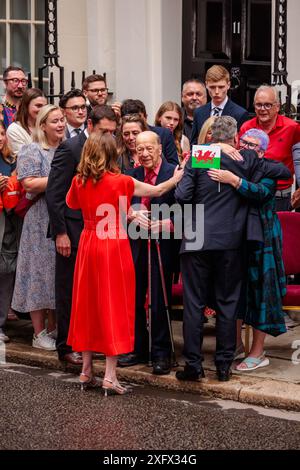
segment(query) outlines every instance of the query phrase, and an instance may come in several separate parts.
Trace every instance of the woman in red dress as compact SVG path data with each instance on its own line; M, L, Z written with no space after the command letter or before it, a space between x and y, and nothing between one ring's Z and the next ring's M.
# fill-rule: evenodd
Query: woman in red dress
M102 387L106 394L111 393L124 394L128 390L119 384L116 375L117 355L132 351L134 347L135 274L127 231L122 223L122 215L126 217L132 196L157 197L171 189L182 178L182 170L175 170L174 175L171 179L157 186L148 185L121 174L117 163L118 155L114 138L108 134L92 134L85 143L78 172L67 195L67 205L73 209L81 209L84 220L84 229L81 235L75 267L72 308L68 342L72 349L83 353L83 368L79 380L83 388L100 386L92 371L92 352L103 352L106 357L106 369ZM153 133L153 145L160 145L157 135Z

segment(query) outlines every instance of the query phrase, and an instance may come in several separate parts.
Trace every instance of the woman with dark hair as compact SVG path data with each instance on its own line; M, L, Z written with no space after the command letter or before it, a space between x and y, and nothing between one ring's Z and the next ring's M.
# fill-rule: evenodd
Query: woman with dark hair
M15 161L11 156L7 141L4 123L0 120L0 342L8 342L9 338L4 334L3 330L9 311L14 286L14 282L18 248L18 240L20 236L21 226L21 220L14 214L13 210L9 209L5 204L5 195L6 191L10 191L9 186L11 178L15 173Z
M72 209L81 209L84 221L84 229L81 235L75 267L72 309L68 340L73 350L82 352L83 360L83 368L79 380L83 388L100 386L92 371L92 352L103 352L106 356L106 369L102 387L106 394L124 394L128 390L117 381L116 370L118 355L131 352L134 347L135 297L135 274L130 245L126 230L122 223L122 216L126 217L133 195L144 197L158 197L172 189L182 177L183 171L175 169L173 177L156 186L143 183L120 173L117 149L114 138L106 133L102 135L94 133L86 140L78 170L78 175L74 178L66 199L68 206ZM156 133L151 133L155 147L160 145Z
M183 135L183 116L182 111L179 105L176 102L168 101L161 105L156 115L155 120L155 126L164 127L169 129L172 133L174 138L177 151L180 158L182 158L184 152L189 152L190 148L189 141L187 137Z
M43 92L39 89L35 88L25 90L19 108L16 114L15 122L10 125L7 130L7 139L13 155L15 157L17 156L22 146L32 143L32 132L35 126L37 116L41 108L47 104L47 100Z
M136 149L136 139L137 135L144 131L149 130L145 120L138 114L132 114L123 116L117 138L118 153L119 155L118 163L122 173L124 173L129 169L133 168L136 166L140 166L137 156Z

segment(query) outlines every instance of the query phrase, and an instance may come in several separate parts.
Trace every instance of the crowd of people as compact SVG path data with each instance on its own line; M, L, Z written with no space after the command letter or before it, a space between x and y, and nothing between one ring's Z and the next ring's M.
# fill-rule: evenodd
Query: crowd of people
M269 365L264 349L265 335L278 336L286 331L281 301L286 291L286 280L282 258L282 236L277 211L288 211L300 204L299 189L292 195L293 178L300 185L300 127L297 122L279 114L280 104L276 88L265 84L257 89L254 99L255 117L251 119L247 111L229 99L230 79L228 71L219 64L208 69L204 82L197 79L189 79L182 87L182 105L168 100L156 111L154 126L150 126L144 102L132 98L108 105L108 87L104 77L96 74L86 77L80 89L72 89L60 98L58 105L49 105L43 92L36 88L28 89L24 69L10 66L3 73L5 95L0 110L0 341L9 342L9 337L4 333L6 320L22 313L30 314L33 327L32 347L57 352L60 361L83 367L79 378L82 388L101 386L93 371L93 353L106 355L106 367L102 388L106 394L124 394L128 390L117 380L117 368L150 362L156 375L169 374L174 365L172 337L168 306L172 305L172 285L175 273L183 281L183 327L185 368L176 372L177 380L198 380L204 377L202 343L206 309L212 307L216 320L216 346L215 361L217 378L221 381L229 381L233 362L237 358L244 359L235 366L239 372ZM221 149L221 168L207 170L193 166L192 149L195 144L217 144ZM158 218L153 217L155 206L173 208L176 203L180 205L184 220L182 237L178 240L174 213ZM250 353L246 358L241 332L243 322L253 327L254 337ZM204 205L204 221L199 222L198 207ZM203 231L203 244L195 243ZM133 227L138 236L130 236ZM186 204L192 209L185 213Z

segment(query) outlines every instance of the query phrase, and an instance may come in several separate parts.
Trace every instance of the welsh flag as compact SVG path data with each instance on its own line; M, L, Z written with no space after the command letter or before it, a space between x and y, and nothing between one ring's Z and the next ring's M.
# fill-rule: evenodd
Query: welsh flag
M192 150L192 168L201 168L208 169L212 168L216 169L220 169L221 159L221 148L216 145L193 145Z

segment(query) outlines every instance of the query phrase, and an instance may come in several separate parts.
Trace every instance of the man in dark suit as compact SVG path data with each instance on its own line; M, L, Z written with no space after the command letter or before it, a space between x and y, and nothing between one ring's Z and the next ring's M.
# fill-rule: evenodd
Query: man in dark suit
M56 276L55 283L57 326L58 332L56 345L59 358L73 364L81 364L82 362L66 343L68 334L72 300L73 277L76 257L79 240L83 226L81 211L71 210L66 204L65 199L80 161L82 150L86 140L91 132L104 131L114 133L117 126L117 118L110 106L103 105L94 107L88 120L86 129L76 137L63 141L56 151L52 163L46 193L46 198L50 221L50 233L56 244Z
M182 204L192 204L192 217L189 212L185 214L184 237L181 249L181 268L184 292L184 315L183 319L185 367L183 371L178 371L176 377L180 380L196 380L205 376L202 366L202 350L204 309L208 302L208 293L212 293L216 311L216 350L215 361L218 379L223 382L228 380L236 346L236 318L244 269L242 265L242 245L245 237L247 217L249 212L248 201L240 196L232 186L222 184L219 191L218 184L209 177L207 170L192 167L191 160L186 166L184 175L175 192L176 199ZM235 161L225 154L221 155L221 168L232 171L238 176L257 183L263 176L273 178L289 178L290 172L284 165L275 162L259 159L254 151L244 149L241 153L243 157L243 161ZM232 117L218 117L212 127L213 141L228 143L233 146L237 138L237 129L236 122ZM259 217L251 211L251 239L262 241L262 235ZM204 209L204 220L196 216L201 205ZM187 233L195 234L194 240L190 235L187 239ZM198 238L202 232L203 240Z
M170 164L178 165L178 155L175 143L174 138L170 130L162 127L151 126L147 124L149 130L154 132L159 135L162 148L162 154ZM121 117L132 114L139 114L147 123L147 114L145 106L143 102L139 100L128 99L123 102L121 108Z
M227 94L230 88L230 76L228 71L223 66L215 65L208 69L205 79L206 87L211 98L211 101L205 105L199 108L195 111L191 141L192 145L197 144L199 133L205 121L211 116L232 116L237 122L238 130L244 122L249 119L249 114L245 109L238 105L228 98Z
M131 203L134 208L130 221L135 224L134 232L137 224L142 230L146 230L144 238L131 239L131 245L136 274L136 298L135 347L132 353L120 356L118 365L122 367L130 366L148 361L149 341L146 320L145 304L148 285L148 254L147 250L148 242L148 229L152 230L152 234L158 234L167 294L169 303L171 299L172 279L174 256L172 233L173 227L172 217L150 222L148 216L148 210L152 210L154 204L159 206L163 204L170 206L175 203L173 190L158 198L141 198L133 197ZM153 367L153 373L159 375L169 374L171 367L171 345L170 334L165 306L158 260L156 241L152 239L151 244L151 292L152 296L151 347ZM162 150L159 138L155 133L147 131L137 135L137 153L141 166L133 170L129 170L131 176L140 181L144 181L150 184L157 185L173 176L175 167L161 157ZM169 240L161 237L162 231L170 234ZM139 210L142 203L144 210Z
M63 110L66 120L66 132L65 134L67 139L75 137L83 131L84 131L87 118L87 112L86 99L82 91L78 89L74 89L63 95L59 102L59 105Z

